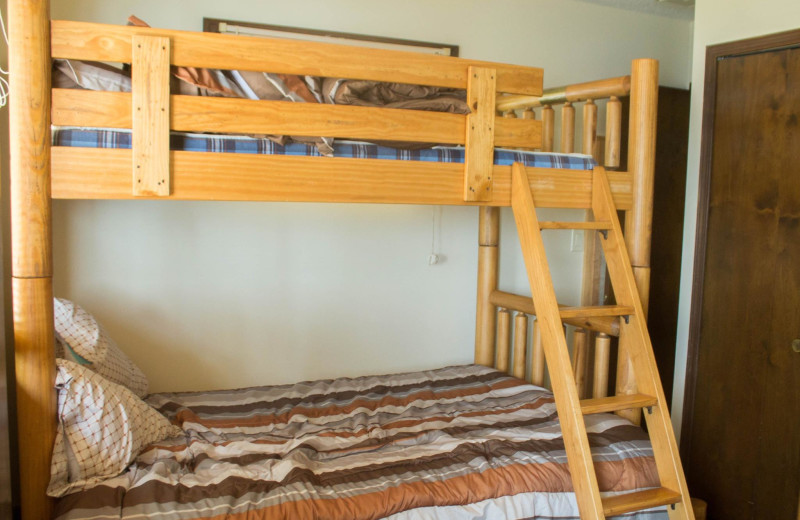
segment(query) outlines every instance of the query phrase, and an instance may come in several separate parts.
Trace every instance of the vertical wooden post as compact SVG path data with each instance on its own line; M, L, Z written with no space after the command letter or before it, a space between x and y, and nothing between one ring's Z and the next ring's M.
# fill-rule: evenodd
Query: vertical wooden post
M607 169L614 169L619 168L620 164L621 127L622 111L622 103L617 97L612 96L606 104L606 115L605 156L604 164Z
M592 155L594 150L595 144L597 137L597 129L598 107L592 100L588 100L584 105L582 110L583 118L582 153L588 155Z
M583 329L576 329L573 334L573 353L572 358L573 372L576 382L578 397L585 398L585 393L587 370L587 350L588 346L587 339L587 332Z
M542 386L544 385L544 381L545 361L540 328L538 320L537 318L533 324L533 338L531 360L531 383L535 385Z
M653 200L656 120L658 91L658 61L650 59L633 60L631 77L628 160L628 169L633 178L633 207L626 215L625 238L643 308L646 312L649 294L651 235ZM620 334L617 382L616 386L618 394L635 393L637 389L632 374L632 367L625 334ZM627 417L637 424L641 422L641 411L637 409L618 412L622 416Z
M569 101L563 105L562 110L561 144L560 151L562 153L574 153L575 117L575 108Z
M464 196L464 201L486 201L492 199L492 174L493 168L496 84L496 69L470 66L468 71L467 94L467 101L471 111L466 120Z
M531 108L526 108L523 112L522 117L523 115L523 119L530 120L535 120L536 116L534 110Z
M595 348L595 359L593 385L593 398L599 398L606 397L608 392L609 359L610 355L610 337L603 333L598 333L596 337Z
M496 366L497 370L508 373L509 367L511 344L511 325L510 312L504 308L500 308L497 314L497 353Z
M543 137L542 152L552 152L554 148L554 110L551 106L547 105L542 108L542 129Z
M9 18L10 116L10 188L12 235L12 279L18 421L21 503L23 519L51 518L53 502L46 497L51 454L56 430L56 408L52 284L52 250L50 184L50 49L49 0L9 0L8 5Z
M517 312L514 321L514 350L512 375L520 379L525 379L525 363L527 350L528 336L528 316L522 312Z
M498 269L499 211L498 207L488 207L482 206L479 210L479 240L476 326L475 363L493 367L495 356L496 315L495 308L489 301L491 293L497 289Z

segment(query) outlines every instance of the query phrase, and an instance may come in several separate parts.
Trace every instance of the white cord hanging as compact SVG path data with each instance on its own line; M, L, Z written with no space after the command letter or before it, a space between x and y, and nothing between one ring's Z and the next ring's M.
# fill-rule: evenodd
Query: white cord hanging
M7 79L9 72L0 68L0 108L5 107L7 104L9 96L9 83ZM8 37L2 12L0 9L0 27L2 30L3 37L6 43L6 49L9 45L9 41Z

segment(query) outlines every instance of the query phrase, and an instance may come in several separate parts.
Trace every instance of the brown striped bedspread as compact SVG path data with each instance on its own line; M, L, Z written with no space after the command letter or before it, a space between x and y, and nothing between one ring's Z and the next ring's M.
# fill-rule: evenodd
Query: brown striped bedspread
M87 490L59 499L56 516L63 519L295 519L525 519L578 518L552 394L487 367L463 366L413 373L323 381L225 391L150 395L147 401L184 429L184 436L148 447L124 475ZM604 414L587 417L587 426L601 490L611 493L659 485L645 432L618 417ZM640 513L629 518L667 518L664 509Z

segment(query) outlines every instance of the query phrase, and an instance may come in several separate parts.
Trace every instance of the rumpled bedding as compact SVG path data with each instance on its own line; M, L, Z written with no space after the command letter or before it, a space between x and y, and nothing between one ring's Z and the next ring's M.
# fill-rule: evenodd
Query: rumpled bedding
M472 365L386 376L346 378L240 390L150 395L148 402L184 430L184 436L150 445L124 474L87 490L59 499L56 517L64 520L137 518L178 519L329 519L374 520L379 519L578 518L553 398L546 390L486 367ZM587 416L587 428L601 490L605 495L659 485L649 442L643 430L612 414ZM626 517L643 519L667 518L663 508Z

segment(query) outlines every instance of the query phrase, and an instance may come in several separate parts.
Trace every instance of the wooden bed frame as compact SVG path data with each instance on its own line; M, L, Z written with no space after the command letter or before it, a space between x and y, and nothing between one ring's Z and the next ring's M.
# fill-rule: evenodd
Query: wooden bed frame
M573 151L575 102L583 102L583 150L591 154L597 144L597 107L592 100L608 98L604 156L616 208L625 211L626 238L642 302L646 305L648 295L658 63L653 60L634 60L630 76L542 92L542 69L419 54L294 41L49 20L48 0L9 0L11 92L10 118L13 306L23 518L49 518L52 504L45 494L56 427L51 218L51 199L134 199L304 201L473 205L480 206L479 251L475 362L511 372L537 384L545 383L545 363L535 321L531 356L526 358L529 317L536 315L531 298L498 290L499 208L511 204L511 166L492 166L494 146L554 150L554 105L562 105L562 152ZM169 94L169 65L251 70L433 85L467 89L470 116L388 109L179 96ZM458 164L315 157L298 157L169 151L169 130L343 137L465 144L466 163ZM620 335L619 317L585 317L580 308L561 309L566 321L576 326L573 365L580 392L600 397L607 395L610 336ZM51 58L63 58L133 63L132 94L50 89ZM592 172L528 168L537 207L563 207L589 210L592 206ZM133 129L133 150L52 147L50 124ZM627 171L620 171L621 96L631 95ZM617 370L616 393L636 392L623 340ZM596 334L594 346L595 368L588 370L590 334ZM602 274L588 267L585 283L596 283ZM639 410L627 415L638 421ZM512 111L524 110L520 119Z

